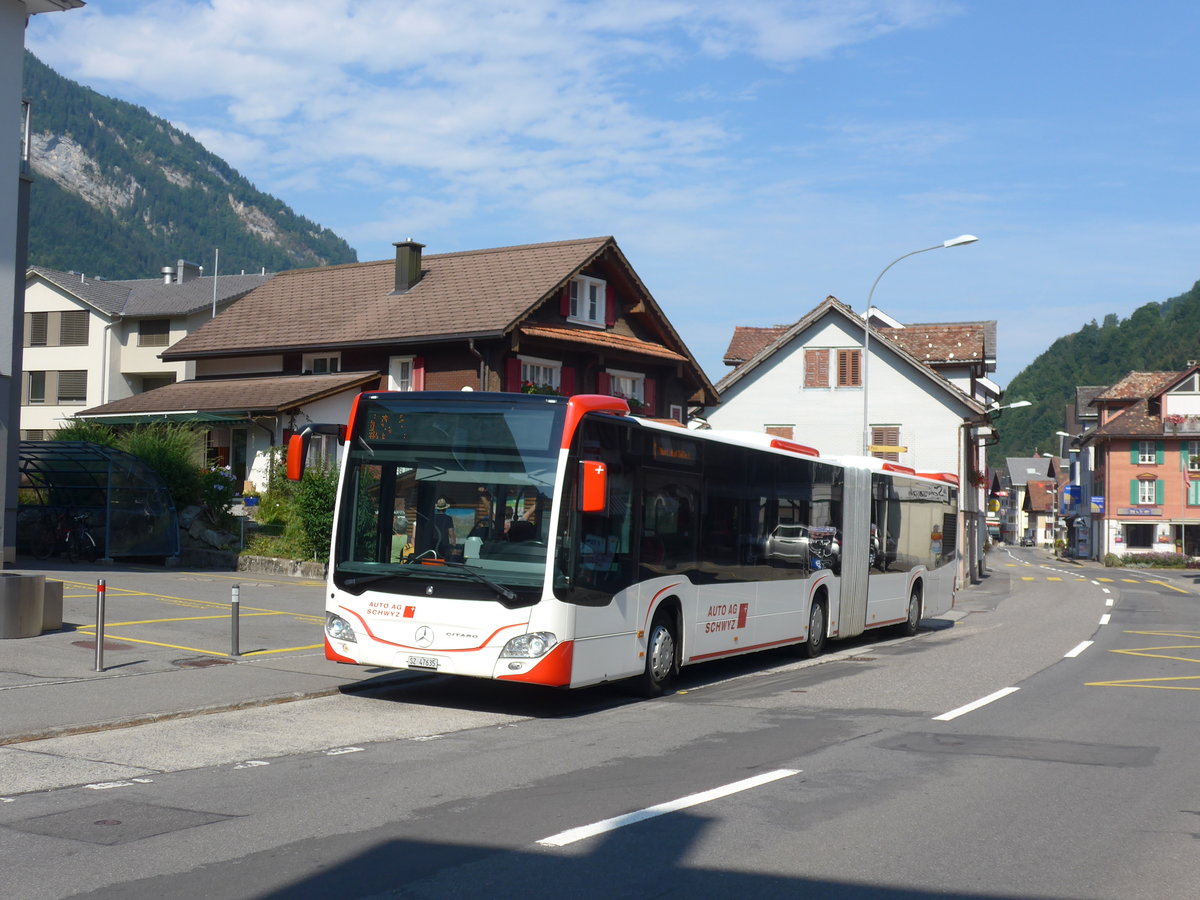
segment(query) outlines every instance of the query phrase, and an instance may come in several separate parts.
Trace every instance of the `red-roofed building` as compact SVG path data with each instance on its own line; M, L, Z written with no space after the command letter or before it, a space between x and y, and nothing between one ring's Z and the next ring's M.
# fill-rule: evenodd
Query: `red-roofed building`
M1109 553L1120 555L1167 551L1200 557L1200 365L1192 365L1180 372L1133 372L1097 394L1091 403L1098 411L1098 425L1078 439L1082 472L1080 476L1082 499L1075 521L1090 535L1091 555L1098 559Z
M79 416L98 421L128 422L192 416L222 419L209 425L218 461L232 465L236 476L259 482L267 465L264 450L307 421L345 421L352 398L362 390L472 390L612 394L627 397L636 413L685 423L691 411L716 402L715 389L611 236L483 250L424 255L422 245L412 240L396 243L396 259L282 272L161 353L163 360L193 364L196 378L86 410Z

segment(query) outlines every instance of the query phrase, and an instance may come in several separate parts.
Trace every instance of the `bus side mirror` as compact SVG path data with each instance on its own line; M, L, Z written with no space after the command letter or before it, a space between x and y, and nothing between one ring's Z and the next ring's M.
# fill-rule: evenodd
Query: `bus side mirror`
M603 513L607 511L607 466L603 461L580 461L579 481L581 488L579 493L580 503L580 511L586 513Z
M302 479L306 465L307 456L313 435L318 434L335 436L339 443L344 443L346 436L346 425L307 425L300 431L291 435L288 440L287 452L286 476L289 480L298 481Z

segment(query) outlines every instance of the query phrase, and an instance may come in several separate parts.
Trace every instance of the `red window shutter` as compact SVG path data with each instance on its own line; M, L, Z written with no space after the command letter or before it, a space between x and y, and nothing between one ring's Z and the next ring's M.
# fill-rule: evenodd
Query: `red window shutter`
M612 379L610 374L606 372L600 372L597 376L597 393L604 395L611 395L612 387Z
M643 400L645 407L645 413L652 417L657 415L656 383L652 380L648 378L643 381Z
M612 327L615 323L617 315L617 305L616 294L614 285L610 283L606 283L605 288L605 323L607 327Z
M425 389L425 361L423 357L414 357L412 367L412 389L415 391L420 391Z
M560 371L560 393L565 396L573 396L576 392L576 371L572 368L563 367Z
M807 349L805 353L805 363L804 388L829 388L829 367L830 349Z
M563 288L560 299L560 313L564 318L569 317L570 313L571 287L570 281Z
M855 349L852 350L838 350L838 360L837 383L839 387L854 386L861 386L860 351Z
M505 385L504 390L508 392L519 392L521 388L521 362L519 358L514 356L506 360L506 368Z

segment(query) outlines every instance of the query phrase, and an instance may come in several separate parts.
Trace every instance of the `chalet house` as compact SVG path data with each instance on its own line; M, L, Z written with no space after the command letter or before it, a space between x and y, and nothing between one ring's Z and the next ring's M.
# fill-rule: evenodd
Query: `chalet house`
M1006 543L1017 544L1023 536L1033 536L1039 543L1046 542L1052 543L1052 536L1038 532L1036 518L1031 517L1032 506L1036 506L1039 511L1049 510L1039 500L1031 502L1026 500L1032 484L1040 483L1047 484L1055 482L1058 476L1054 458L1047 456L1036 456L1024 458L1007 458L1001 474L1002 490L1005 500L1002 511L1001 540Z
M184 360L163 362L160 352L212 318L214 301L218 311L271 279L269 274L202 277L199 266L180 260L176 266L163 268L161 278L113 281L35 266L26 271L21 404L21 439L42 440L90 405L109 403L195 376L195 364Z
M715 389L611 236L424 256L423 245L411 240L397 243L395 259L284 272L248 294L234 306L163 352L164 361L194 365L195 378L83 411L87 419L117 421L191 415L210 420L212 458L233 467L236 477L263 485L269 447L280 446L293 430L314 421L345 421L354 395L363 390L481 390L570 394L591 392L624 396L638 414L687 422L689 412L717 402Z
M864 320L832 295L793 325L736 328L724 361L735 368L717 383L722 403L703 413L712 427L773 433L815 447L825 455L861 455L865 452L925 472L947 472L959 475L964 518L959 537L967 567L979 561L986 528L984 494L987 478L979 427L986 427L1001 390L987 376L995 370L995 322L938 323L906 326L873 308L867 335Z
M1097 395L1092 402L1099 412L1099 424L1079 439L1084 494L1097 499L1089 503L1089 514L1081 519L1080 527L1090 530L1096 557L1166 551L1200 557L1200 365L1192 365L1180 372L1132 372Z

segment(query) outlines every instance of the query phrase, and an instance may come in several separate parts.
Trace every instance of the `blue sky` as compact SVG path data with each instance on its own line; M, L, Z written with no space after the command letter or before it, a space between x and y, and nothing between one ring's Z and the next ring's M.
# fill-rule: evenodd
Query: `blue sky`
M656 0L278 0L90 0L84 9L32 18L26 45L57 71L109 95L137 103L193 134L265 191L346 238L364 260L390 257L392 242L412 237L438 252L612 234L714 382L725 373L721 358L735 326L793 322L831 293L861 311L874 278L896 257L966 232L980 242L905 259L880 280L873 303L902 322L998 320L998 380L1003 386L1054 340L1092 320L1181 294L1200 277L1200 223L1196 217L1200 99L1191 60L1200 30L1200 5L1187 2L943 2L939 0L815 0L811 2Z

